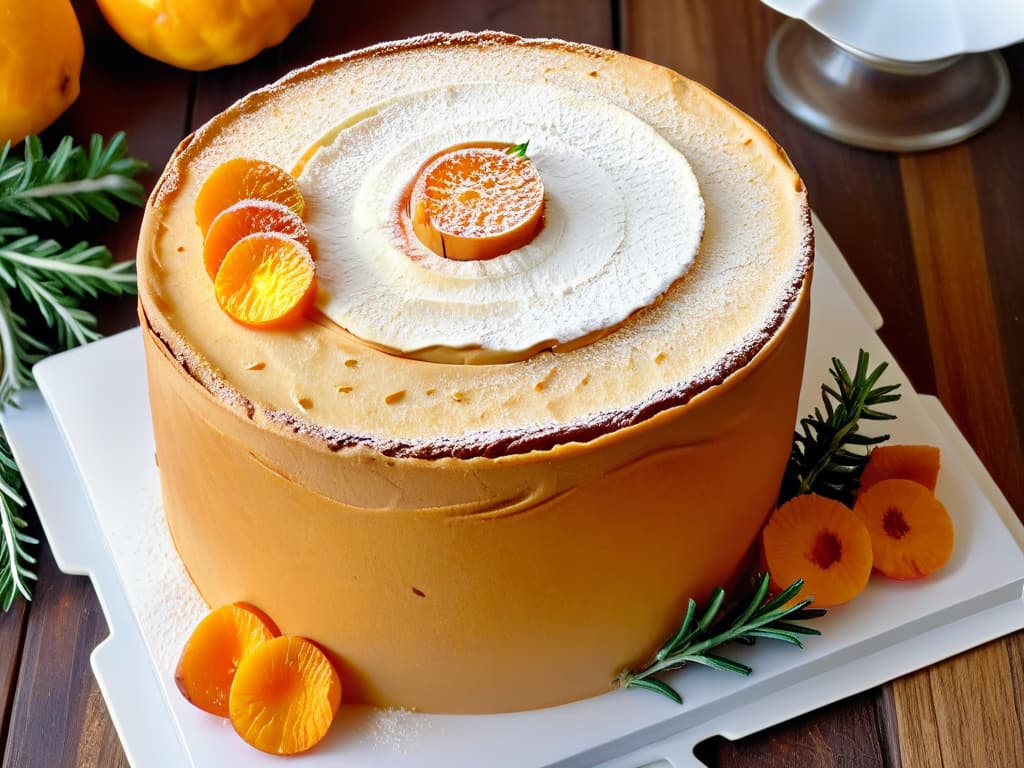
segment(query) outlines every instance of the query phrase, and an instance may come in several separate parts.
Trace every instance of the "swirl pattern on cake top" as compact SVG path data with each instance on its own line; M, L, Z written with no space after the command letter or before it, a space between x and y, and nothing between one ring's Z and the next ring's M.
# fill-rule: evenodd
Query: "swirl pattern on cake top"
M544 84L467 83L406 94L343 122L347 126L305 163L299 179L309 205L308 227L319 246L320 309L339 325L374 346L416 357L438 359L438 347L447 349L449 361L461 350L475 351L475 361L506 362L612 330L639 309L653 304L689 269L697 255L704 224L704 206L696 179L683 154L632 113L603 100ZM540 173L546 191L544 226L531 243L494 259L460 262L436 254L405 234L396 221L409 183L426 159L467 142L511 143L509 137L529 139L529 159Z

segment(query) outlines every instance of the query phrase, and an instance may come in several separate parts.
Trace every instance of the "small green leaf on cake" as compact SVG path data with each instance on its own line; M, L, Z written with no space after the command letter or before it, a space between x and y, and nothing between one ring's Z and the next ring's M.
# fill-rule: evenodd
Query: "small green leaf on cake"
M527 155L527 149L529 145L529 139L526 142L514 145L505 150L508 155L525 158Z

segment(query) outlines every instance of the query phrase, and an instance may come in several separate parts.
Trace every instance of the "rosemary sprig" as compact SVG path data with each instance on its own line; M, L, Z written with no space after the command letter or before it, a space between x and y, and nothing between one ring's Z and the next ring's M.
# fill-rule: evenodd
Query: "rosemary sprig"
M819 630L792 622L814 619L826 614L825 609L809 609L810 599L786 606L803 588L803 580L798 580L774 597L768 598L770 578L767 572L761 579L753 597L744 609L732 611L719 618L726 594L722 588L716 590L709 603L698 619L696 602L691 598L684 618L678 630L662 647L645 667L636 671L628 670L620 674L616 681L620 688L640 687L655 691L682 705L682 696L656 675L693 663L748 676L752 671L751 667L711 651L731 641L750 644L757 638L780 640L802 648L801 636L820 635Z
M865 448L889 440L889 435L868 436L859 432L859 421L864 420L873 421L894 419L895 415L879 410L878 406L900 400L899 384L875 386L889 364L883 362L871 370L868 353L860 349L853 377L838 358L833 358L830 372L836 386L822 385L822 396L825 414L817 407L813 414L800 419L800 431L795 432L791 454L785 472L778 501L780 505L795 496L805 493L814 493L832 498L847 504L851 504L869 453L850 449L854 447Z
M27 600L32 598L29 582L36 580L36 576L30 569L37 561L24 547L38 545L38 540L24 532L28 522L19 514L19 509L27 506L22 494L22 479L12 455L5 435L0 430L0 546L2 553L0 560L0 610L7 612L19 595Z
M116 133L106 145L100 135L92 135L88 150L74 143L72 137L65 137L49 157L45 155L40 140L34 136L26 137L23 158L11 157L11 142L6 143L0 153L0 214L5 214L8 224L15 217L69 224L73 218L88 220L93 211L115 222L119 218L118 202L141 206L143 199L143 187L133 177L148 166L144 163L126 155L125 133Z
M28 369L41 353L51 351L48 346L25 330L24 321L12 311L8 290L16 288L29 303L35 307L48 326L55 329L59 347L67 349L98 339L95 316L79 306L81 299L98 297L102 293L116 295L136 292L135 266L133 262L112 263L111 253L103 246L91 246L83 241L66 250L54 240L43 240L19 228L0 228L0 286L6 293L0 301L0 340L12 339L13 343L5 346L5 360L13 358L12 365L6 365L0 377L0 393L16 390L32 382Z
M527 149L529 145L529 139L525 142L511 146L505 150L506 154L517 157L524 158L527 156Z
M125 134L119 133L107 143L94 134L87 150L66 136L48 158L36 136L26 138L23 158L11 157L9 142L0 152L0 375L0 408L10 403L15 393L33 385L31 366L48 353L77 346L99 338L95 316L81 304L102 294L119 295L136 292L135 262L114 263L108 249L82 242L67 249L53 239L44 239L18 225L41 221L69 225L73 219L88 220L94 212L117 221L119 203L142 204L143 188L133 177L147 165L126 155ZM0 429L0 609L7 611L18 596L30 599L35 559L28 549L39 542L25 532L27 522L21 510L26 507L21 477L4 433ZM47 327L54 330L55 343L36 334L21 312L33 307Z

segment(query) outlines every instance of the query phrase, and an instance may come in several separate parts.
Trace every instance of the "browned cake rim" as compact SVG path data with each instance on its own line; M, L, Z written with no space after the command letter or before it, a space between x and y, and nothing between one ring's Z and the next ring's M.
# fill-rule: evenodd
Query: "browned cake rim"
M800 249L789 282L763 325L742 339L718 360L718 364L686 381L656 391L630 407L601 410L577 419L511 428L477 430L458 436L408 440L356 433L318 424L304 417L252 402L216 371L192 345L165 322L152 322L153 312L140 292L140 315L144 328L160 340L184 373L241 416L253 420L261 413L261 422L282 433L306 439L334 451L362 446L389 457L426 459L487 457L492 458L549 450L566 443L586 443L609 433L636 425L670 408L680 406L739 372L763 350L790 317L813 265L814 241L806 190L784 151L757 122L723 100L718 100L766 138L792 176L796 191L801 195L802 233ZM629 56L589 45L550 39L527 39L505 33L489 31L485 32L435 33L393 42L387 42L319 61L294 71L275 82L249 94L183 140L172 155L147 204L147 210L157 207L165 197L176 191L180 182L179 169L188 163L188 149L194 139L215 128L233 113L244 112L279 89L353 61L421 48L494 45L551 48L601 59ZM155 236L156 218L147 216L140 234L140 259L144 258L143 249Z

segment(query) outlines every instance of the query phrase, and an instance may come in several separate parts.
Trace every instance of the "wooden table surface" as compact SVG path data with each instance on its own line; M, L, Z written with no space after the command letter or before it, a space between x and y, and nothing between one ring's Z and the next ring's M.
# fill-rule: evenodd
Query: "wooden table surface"
M91 0L74 0L87 42L81 94L73 108L46 134L51 146L59 135L128 130L132 152L154 166L143 181L151 185L178 140L243 94L315 59L380 41L438 30L499 29L528 36L557 37L611 47L666 65L709 86L761 122L787 150L810 190L811 203L886 319L880 335L919 392L937 394L1018 513L1024 513L1024 342L1024 44L1004 51L1015 86L1007 111L996 125L964 144L923 154L898 156L850 148L806 130L774 103L762 80L764 52L782 18L754 0L472 0L430 3L408 0L346 3L318 0L310 17L282 45L243 65L200 74L176 70L135 53L110 31ZM898 766L934 768L1024 766L1024 634L1020 633L736 743L714 738L697 750L703 761L715 766ZM89 655L108 630L88 579L61 575L44 545L34 600L0 616L0 740L4 768L120 767L128 765L89 666ZM109 245L119 259L133 258L139 216L132 212L117 226L96 226L87 234ZM108 301L100 307L102 327L109 333L135 324L132 301Z

